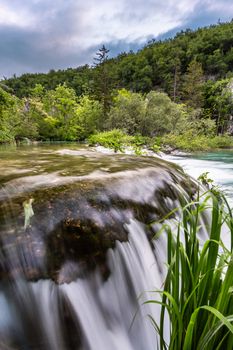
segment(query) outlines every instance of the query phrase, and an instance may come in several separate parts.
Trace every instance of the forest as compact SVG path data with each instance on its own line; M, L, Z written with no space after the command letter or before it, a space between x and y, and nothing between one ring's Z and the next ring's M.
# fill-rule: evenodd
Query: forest
M174 38L161 41L152 40L137 52L122 53L114 58L109 58L109 50L103 45L93 58L93 64L64 70L51 70L47 73L25 74L19 77L5 78L0 82L0 142L14 142L25 138L44 141L83 141L101 132L99 140L105 135L110 138L116 134L138 139L143 143L150 142L154 147L166 144L176 148L193 150L232 146L233 123L232 119L233 103L233 21L198 29L194 31L189 29L177 33Z

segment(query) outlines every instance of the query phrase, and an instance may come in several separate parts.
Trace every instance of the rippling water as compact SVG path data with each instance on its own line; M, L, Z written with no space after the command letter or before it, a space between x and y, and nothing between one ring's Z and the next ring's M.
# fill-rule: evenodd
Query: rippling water
M194 154L190 156L166 156L167 160L174 162L182 166L185 171L194 178L198 178L201 174L205 172L209 172L209 177L215 181L213 182L221 187L221 188L226 194L230 200L233 205L233 150L225 151L212 152L206 153Z

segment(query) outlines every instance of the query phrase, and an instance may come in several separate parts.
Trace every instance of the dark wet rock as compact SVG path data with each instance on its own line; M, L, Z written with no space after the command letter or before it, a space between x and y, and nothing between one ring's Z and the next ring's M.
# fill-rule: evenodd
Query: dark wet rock
M25 191L18 193L12 189L12 183L7 193L7 185L5 191L9 198L0 195L0 243L1 247L0 272L2 277L7 276L13 278L17 276L22 276L30 280L36 280L42 278L51 278L59 283L68 282L84 275L87 270L94 270L98 265L104 276L108 277L108 270L105 262L107 249L114 248L116 241L127 241L128 233L125 225L133 218L147 225L156 220L160 220L178 205L181 196L185 195L191 197L196 189L195 185L179 168L158 159L149 160L138 158L136 168L134 157L115 158L115 164L111 164L111 172L107 171L101 173L78 177L70 181L68 176L59 181L39 187L31 184ZM25 221L23 203L30 198L34 198L33 205L34 214L25 230ZM108 163L104 157L103 163ZM123 160L127 163L123 166ZM148 235L152 234L148 229Z

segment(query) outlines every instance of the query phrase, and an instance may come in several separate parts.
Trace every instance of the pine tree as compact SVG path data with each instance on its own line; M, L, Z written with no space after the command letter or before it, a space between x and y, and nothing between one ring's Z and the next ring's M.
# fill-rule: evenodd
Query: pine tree
M94 59L94 79L93 94L95 98L101 102L103 109L103 117L106 118L109 108L111 100L111 81L110 74L108 66L108 56L109 50L103 45L98 51L95 58Z
M94 65L95 67L100 65L107 61L108 57L109 50L104 46L106 45L103 45L98 51L96 54L97 57L94 57Z
M179 59L177 57L174 61L174 67L173 84L173 102L178 102L179 98L178 98L180 90L181 76L181 63Z
M203 71L201 63L200 63L195 60L193 60L189 65L186 73L184 77L183 87L182 92L183 98L187 105L195 109L202 108L204 99L203 94L203 88L204 80Z

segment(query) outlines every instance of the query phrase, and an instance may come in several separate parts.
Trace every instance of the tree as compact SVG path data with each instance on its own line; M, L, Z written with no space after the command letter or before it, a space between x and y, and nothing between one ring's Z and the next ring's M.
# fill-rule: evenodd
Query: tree
M205 85L205 108L210 114L215 119L217 127L217 133L224 133L227 129L232 113L233 109L233 84L232 79L223 79L215 82L213 81L208 81Z
M25 138L34 139L39 137L39 135L38 128L39 130L38 122L41 117L41 113L40 112L37 108L37 101L33 98L26 98L26 97L21 100L21 103L19 115L19 122L17 126L15 128L15 138L18 139Z
M111 94L112 90L112 86L110 74L108 66L108 56L109 50L103 45L98 51L95 58L94 59L94 67L95 67L93 72L94 76L93 85L93 94L96 99L100 101L103 107L103 117L106 118L112 98Z
M99 101L93 100L91 99L87 96L83 96L79 98L79 102L76 113L77 114L77 118L80 129L79 130L79 139L84 139L102 128L101 124L102 116L103 110L102 112L102 107Z
M45 110L48 116L44 119L45 125L45 131L47 126L50 131L49 134L52 139L61 140L68 140L70 141L78 139L78 133L79 129L77 113L77 106L78 108L77 98L74 90L66 86L66 84L58 86L55 90L49 91L46 94L43 100Z
M109 50L103 45L98 51L96 54L97 57L94 58L94 65L97 66L101 65L102 64L107 61L108 57L108 54L110 50Z
M134 134L141 131L140 130L141 121L144 117L145 113L145 103L143 98L141 94L137 93L133 93L124 89L118 91L118 95L114 99L113 105L110 110L108 124L109 129L123 129L130 134Z
M14 140L16 133L16 128L18 124L19 126L20 120L19 115L20 101L18 98L12 95L4 90L0 87L0 143L5 142L9 142Z
M167 94L159 92L151 91L146 97L146 111L145 116L141 122L141 134L148 136L158 136L163 135L170 132L174 132L185 120L186 114L185 110L182 105L179 105L171 101L171 100Z
M195 109L201 108L203 105L204 100L203 93L204 75L203 71L202 66L200 63L195 60L193 60L189 65L186 73L184 77L183 88L183 98L186 104L191 107Z
M186 112L182 105L179 105L171 101L171 99L164 93L152 91L147 94L145 99L140 93L133 93L123 89L117 92L119 93L114 100L114 104L109 113L109 127L112 128L124 129L127 133L132 134L139 133L145 136L149 136L162 135L174 131L184 120L186 116Z
M177 58L174 59L173 74L173 90L172 92L173 102L177 102L180 90L181 76L181 63L179 59Z
M131 84L133 91L138 92L147 92L151 90L152 86L152 69L148 62L147 58L142 55L139 55L135 61L133 62L134 72L131 76L130 78Z

